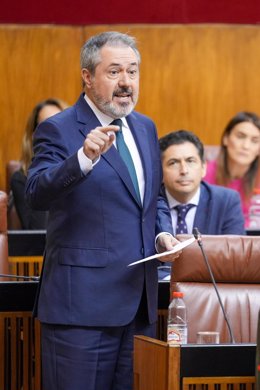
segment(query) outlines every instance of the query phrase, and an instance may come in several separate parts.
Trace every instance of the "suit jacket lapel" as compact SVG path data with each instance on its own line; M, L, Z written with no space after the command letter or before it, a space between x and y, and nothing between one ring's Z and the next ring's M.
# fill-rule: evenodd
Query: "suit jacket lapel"
M106 153L102 155L102 158L106 160L115 170L118 174L124 183L135 200L140 206L134 186L127 168L125 164L118 153L116 148L113 145Z
M99 121L90 107L84 98L84 95L81 95L77 102L75 107L76 109L77 120L79 123L79 130L83 135L85 139L87 135L92 129L93 129L98 126L102 126L101 125Z
M143 124L136 120L134 113L126 118L136 143L143 167L145 184L145 190L143 204L144 209L148 205L151 192L152 182L152 166L151 155L149 147L149 138L147 135L147 129Z

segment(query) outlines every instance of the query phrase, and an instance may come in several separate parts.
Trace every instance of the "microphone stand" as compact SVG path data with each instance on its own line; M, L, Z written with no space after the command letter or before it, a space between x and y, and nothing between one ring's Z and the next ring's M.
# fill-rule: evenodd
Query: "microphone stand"
M230 342L234 345L235 341L233 333L228 319L218 290L215 280L215 279L213 274L209 263L205 252L203 247L201 235L197 227L193 229L193 234L201 250L203 257L204 260L208 269L212 282L218 298L219 303L223 313L228 329L230 337Z

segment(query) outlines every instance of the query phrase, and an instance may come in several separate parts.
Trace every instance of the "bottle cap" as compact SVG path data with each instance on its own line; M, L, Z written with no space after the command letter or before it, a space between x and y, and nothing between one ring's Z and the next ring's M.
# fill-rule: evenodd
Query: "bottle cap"
M172 291L172 297L175 298L183 298L184 294L183 292L179 292L178 290L178 292L174 291L173 293Z

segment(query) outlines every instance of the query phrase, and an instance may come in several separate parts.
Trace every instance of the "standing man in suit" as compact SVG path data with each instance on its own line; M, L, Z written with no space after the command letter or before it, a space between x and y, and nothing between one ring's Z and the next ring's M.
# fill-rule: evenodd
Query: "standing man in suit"
M44 390L132 390L132 359L134 334L155 335L155 324L157 317L157 261L152 260L129 268L129 263L155 253L155 242L158 251L170 250L178 241L171 236L172 229L170 215L166 200L159 195L162 176L159 147L155 125L150 119L133 110L138 98L140 56L133 37L116 32L106 32L88 39L81 51L81 63L84 92L74 106L40 124L36 130L34 141L34 158L29 171L26 192L28 201L32 207L49 211L45 257L37 308L42 327L42 369ZM121 120L111 124L116 118Z
M244 219L241 206L239 194L235 191L220 186L210 185L202 180L206 172L206 164L204 158L204 149L203 145L197 136L190 131L181 130L167 134L159 140L160 146L163 170L163 190L167 198L169 207L171 211L172 223L174 234L181 234L185 233L192 234L193 227L197 227L202 234L220 235L229 234L245 235L244 226ZM159 275L159 279L168 279L170 274L170 264L166 264L160 267Z

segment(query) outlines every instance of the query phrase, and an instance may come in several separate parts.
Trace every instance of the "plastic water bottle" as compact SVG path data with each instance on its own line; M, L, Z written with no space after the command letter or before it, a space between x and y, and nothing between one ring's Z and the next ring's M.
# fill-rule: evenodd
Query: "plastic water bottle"
M187 327L187 311L186 306L183 299L184 293L180 292L173 292L172 296L172 300L168 308L167 341L169 345L178 344L187 344L187 338L188 334Z
M260 188L256 188L253 192L253 195L250 200L249 213L249 228L260 228Z

